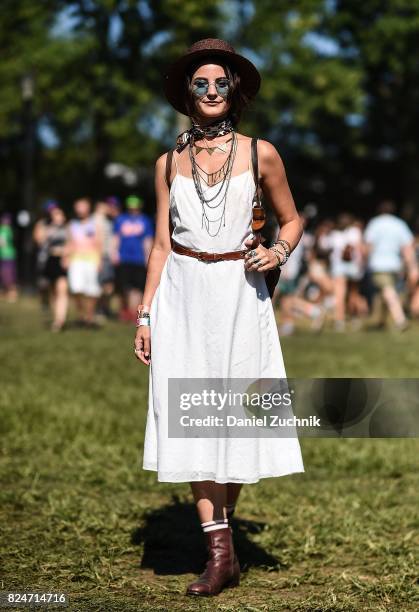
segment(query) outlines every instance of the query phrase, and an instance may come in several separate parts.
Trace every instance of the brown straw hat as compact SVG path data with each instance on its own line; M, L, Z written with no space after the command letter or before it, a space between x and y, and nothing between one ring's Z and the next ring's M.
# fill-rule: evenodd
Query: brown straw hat
M223 60L236 70L240 77L240 85L244 94L250 98L254 97L260 88L261 77L254 64L243 56L236 53L233 47L225 41L220 39L209 38L195 42L180 58L170 65L164 79L164 91L167 98L171 105L178 111L183 114L188 115L184 100L184 94L183 87L185 71L190 64L202 57L209 56Z

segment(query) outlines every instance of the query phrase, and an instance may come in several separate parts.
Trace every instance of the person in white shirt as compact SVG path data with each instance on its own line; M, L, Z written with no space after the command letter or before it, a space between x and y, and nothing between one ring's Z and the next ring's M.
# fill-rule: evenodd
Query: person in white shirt
M321 330L325 321L325 310L321 305L312 303L302 297L304 281L300 273L307 252L312 246L313 240L313 236L307 232L304 232L297 247L293 251L292 256L282 268L280 278L273 296L273 303L276 304L278 297L281 305L280 312L281 325L279 329L279 336L285 336L290 335L294 332L295 326L295 315L301 316L311 320L311 329L317 331ZM299 215L304 228L306 225L307 221L304 215Z
M392 201L386 200L381 203L377 209L378 215L369 221L365 229L364 238L368 255L368 267L371 272L374 284L380 291L383 299L397 328L403 331L407 326L407 321L400 298L396 289L396 283L406 267L409 282L411 286L417 285L418 275L418 268L415 255L414 242L414 236L406 222L395 215L395 206Z
M328 242L329 236L336 224L330 219L325 219L319 222L315 229L311 243L307 249L308 280L318 288L320 294L319 298L329 310L334 307L333 284L332 278L330 274L330 264L329 259L330 251Z
M327 237L327 244L330 251L330 270L333 281L335 304L334 318L336 331L344 331L347 309L353 318L353 324L359 324L360 320L358 317L367 314L367 307L366 300L360 295L359 285L364 273L364 268L362 240L362 232L352 215L348 213L342 213L337 217L336 226Z

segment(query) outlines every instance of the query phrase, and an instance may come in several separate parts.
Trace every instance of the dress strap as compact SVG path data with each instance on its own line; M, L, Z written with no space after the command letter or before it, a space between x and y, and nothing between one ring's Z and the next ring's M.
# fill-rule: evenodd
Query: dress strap
M258 163L257 138L253 137L251 141L250 154L250 161L252 172L257 191L259 188L259 172Z
M176 170L176 175L178 172L178 166L176 157L176 153L174 149L172 149L168 151L166 159L166 164L165 177L166 183L169 189L170 189L171 183L170 185L170 180L172 165L172 161L174 158Z
M252 148L250 145L249 149L249 153L248 168L252 173L253 176L252 158Z
M168 151L166 158L165 179L168 187L170 190L170 180L172 163L173 151L173 149L172 149Z

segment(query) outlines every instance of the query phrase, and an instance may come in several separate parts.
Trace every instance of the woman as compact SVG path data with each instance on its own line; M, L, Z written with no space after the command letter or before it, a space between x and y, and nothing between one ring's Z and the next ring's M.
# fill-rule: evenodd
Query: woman
M38 240L45 252L46 258L43 275L48 281L50 304L53 320L51 326L51 331L57 332L61 331L66 321L69 301L68 293L67 272L63 264L65 253L67 234L65 212L56 204L49 206L48 213L50 222L38 228Z
M284 378L285 372L274 314L264 277L265 273L284 262L301 237L302 229L279 154L269 142L259 141L258 150L261 185L277 216L282 242L274 248L266 248L252 237L252 202L256 186L251 171L251 138L236 132L242 109L259 90L260 76L253 64L236 53L228 43L217 39L206 39L195 43L168 71L165 87L166 96L175 109L191 118L194 126L178 137L172 161L167 153L157 160L155 179L157 199L156 236L150 256L143 301L139 308L138 328L135 340L135 354L140 361L151 366L149 376L149 407L146 430L143 469L158 471L158 480L165 482L190 482L202 527L206 537L209 557L205 573L186 590L189 595L215 595L225 587L239 584L240 569L234 550L229 522L243 483L254 483L262 478L304 471L298 438L269 439L204 437L181 439L172 437L168 421L169 379Z
M352 318L352 329L360 327L361 321L358 317L367 315L367 305L365 300L361 295L359 291L360 282L364 274L364 265L362 249L362 231L356 224L354 217L348 213L342 213L337 217L336 228L328 235L328 245L331 253L330 257L335 303L335 331L345 331L347 308Z

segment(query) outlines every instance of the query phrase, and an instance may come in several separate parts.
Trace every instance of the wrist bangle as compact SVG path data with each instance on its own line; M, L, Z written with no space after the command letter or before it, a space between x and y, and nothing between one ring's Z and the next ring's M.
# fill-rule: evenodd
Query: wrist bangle
M282 244L286 250L290 253L291 251L291 247L290 243L287 240L279 238L273 243L272 247L273 246L277 244Z
M282 264L278 251L277 251L274 249L272 249L277 259L277 263L275 267L276 269L280 267L281 267Z
M285 260L282 262L284 263L289 259L291 251L290 245L288 241L281 239L279 239L273 244L271 248L277 248L278 246L282 248L284 252L284 256Z
M150 326L150 317L148 316L139 316L137 317L136 326L137 328L141 326Z
M276 246L270 247L270 251L271 249L277 256L278 261L280 261L279 266L280 264L280 266L284 265L287 261L288 259L288 255L283 246L281 245L283 249L283 252L279 251L277 247ZM282 259L280 260L279 259L279 255L281 255Z

